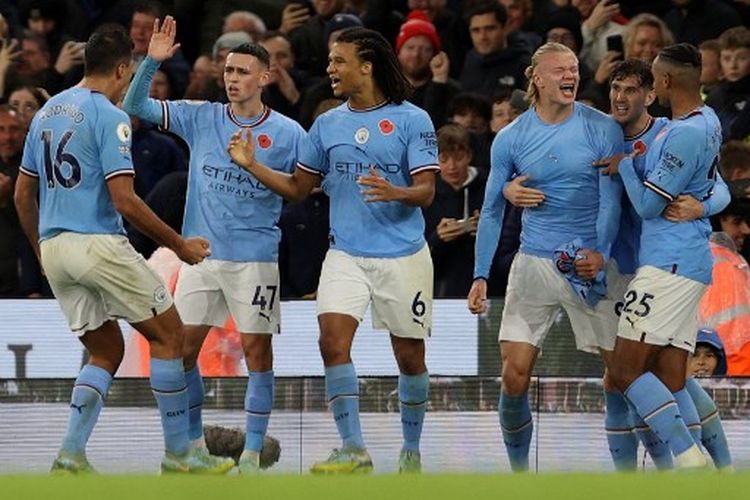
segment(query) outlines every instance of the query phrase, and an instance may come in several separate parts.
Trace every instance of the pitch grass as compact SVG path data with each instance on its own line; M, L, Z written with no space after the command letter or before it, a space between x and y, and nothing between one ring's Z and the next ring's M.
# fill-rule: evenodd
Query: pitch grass
M386 500L408 499L453 500L600 500L604 499L627 500L657 499L662 500L722 500L750 498L750 473L720 474L713 472L694 473L602 474L446 475L399 476L395 475L324 477L305 475L271 475L256 477L168 477L119 475L79 477L54 477L37 475L15 476L0 476L0 499L5 500L69 499L82 500L166 500L170 499L189 500L283 500L309 499Z

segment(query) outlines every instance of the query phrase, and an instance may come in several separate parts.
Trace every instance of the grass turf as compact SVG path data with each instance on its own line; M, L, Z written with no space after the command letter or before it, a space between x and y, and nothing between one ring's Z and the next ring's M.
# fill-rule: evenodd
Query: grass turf
M440 499L461 500L565 500L598 500L602 499L643 500L652 498L662 500L724 500L750 498L750 473L720 474L713 472L690 473L598 474L452 475L397 476L393 475L320 477L307 475L272 475L248 478L239 477L151 476L108 475L81 477L55 477L35 475L0 476L0 497L4 500L70 499L83 500L163 500L170 499L231 500L235 499L274 500L318 499L325 500L343 499L352 500Z

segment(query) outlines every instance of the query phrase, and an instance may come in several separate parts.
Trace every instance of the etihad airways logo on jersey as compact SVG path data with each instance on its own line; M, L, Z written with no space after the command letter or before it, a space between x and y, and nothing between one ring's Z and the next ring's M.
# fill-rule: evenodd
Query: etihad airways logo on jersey
M208 178L208 187L213 190L241 197L254 197L254 191L267 191L268 189L262 184L251 176L235 168L217 167L209 165L203 165L202 170L204 177Z
M369 170L371 167L378 171L387 174L395 174L401 171L401 166L398 164L387 164L381 165L372 163L358 162L351 162L339 161L334 164L334 171L341 174L349 174L357 176L369 174Z

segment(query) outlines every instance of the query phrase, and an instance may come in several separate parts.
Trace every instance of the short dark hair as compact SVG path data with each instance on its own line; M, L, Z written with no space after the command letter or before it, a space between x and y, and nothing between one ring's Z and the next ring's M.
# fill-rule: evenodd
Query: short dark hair
M447 124L440 128L437 133L438 151L442 154L451 154L459 151L472 152L470 136L468 132L465 128L455 124Z
M504 27L507 22L507 11L503 5L497 0L483 0L470 5L465 12L465 20L467 25L469 25L472 17L487 14L493 14L500 25Z
M373 66L373 78L380 91L393 103L399 104L410 97L413 92L413 87L404 75L399 64L392 46L380 33L370 29L358 27L343 29L336 43L353 43L357 48L358 57L364 61L370 62Z
M723 178L728 179L734 178L737 172L750 172L750 145L741 141L733 140L727 142L721 147L720 156L720 171Z
M133 10L133 14L138 13L149 15L156 18L163 18L163 8L161 4L155 1L151 0L140 0L135 3Z
M457 114L461 115L469 113L474 113L489 122L492 116L492 112L491 103L482 95L470 93L459 93L448 102L447 109L447 115L451 117Z
M119 64L131 62L132 57L133 43L127 31L119 24L109 23L99 27L89 38L86 44L84 55L85 67L85 75L105 75L111 73Z
M654 78L651 69L651 65L642 60L633 58L630 58L617 64L612 73L610 79L610 84L617 80L622 80L631 76L636 78L641 88L652 89L654 84Z
M227 55L232 53L236 53L250 55L256 57L260 63L264 65L267 69L270 65L270 56L267 50L261 45L258 43L253 42L249 43L244 43L230 49Z
M702 59L700 51L693 45L688 43L678 43L666 47L661 50L658 56L659 58L677 66L690 67L700 69L702 65Z

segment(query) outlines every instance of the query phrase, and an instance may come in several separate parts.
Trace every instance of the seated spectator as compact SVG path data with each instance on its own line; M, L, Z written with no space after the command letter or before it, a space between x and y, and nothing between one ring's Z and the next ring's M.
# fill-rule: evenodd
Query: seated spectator
M737 251L737 243L741 243L750 232L746 221L750 214L750 203L733 201L720 216L720 228L733 234L720 232L712 234L710 246L714 259L712 282L708 287L699 305L699 324L718 333L725 350L727 361L727 376L750 376L750 309L750 270L746 261ZM736 221L736 217L742 218L741 223Z
M269 32L260 40L260 44L268 51L270 58L270 64L269 68L270 78L263 90L262 97L264 104L281 113L297 121L301 105L301 92L305 85L305 74L295 68L295 58L290 41L287 36L279 32Z
M259 40L266 34L267 30L265 23L258 15L249 11L244 10L240 11L234 11L226 17L222 29L222 33L241 31L246 33L255 41Z
M704 101L713 89L719 85L723 79L723 74L720 61L720 45L717 39L713 39L702 42L698 47L701 54L702 64L700 80L701 88L701 95Z
M726 357L723 344L717 332L711 329L700 329L697 336L695 350L690 356L688 363L688 376L699 377L725 376L727 373L727 366Z
M495 0L488 0L474 5L467 13L468 24L473 47L466 56L460 79L463 91L477 93L489 98L496 87L502 85L523 89L526 85L525 68L530 64L530 53L524 48L508 46L505 30L507 19L505 8Z
M724 141L733 140L750 140L750 114L748 110L750 103L750 29L742 26L730 29L719 36L720 54L720 60L724 81L715 87L706 99L706 104L712 107L720 119Z
M429 20L422 11L413 11L408 17L406 22L402 25L395 44L395 49L400 66L405 75L414 88L414 92L408 101L428 111L436 130L446 122L446 105L460 90L460 85L449 77L450 62L446 54L441 51L441 43L434 25Z

